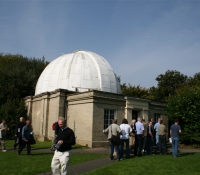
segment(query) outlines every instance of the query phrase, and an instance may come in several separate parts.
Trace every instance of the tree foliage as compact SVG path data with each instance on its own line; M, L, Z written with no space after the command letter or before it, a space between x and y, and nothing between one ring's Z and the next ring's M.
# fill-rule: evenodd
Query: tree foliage
M143 98L148 98L150 97L149 92L150 91L146 88L142 87L139 86L141 85L136 86L132 86L131 84L126 85L126 83L125 83L121 85L121 90L123 95L128 96L138 97Z
M35 87L38 79L41 73L48 63L45 61L44 57L41 59L30 58L24 57L22 55L0 54L0 90L1 88L0 95L0 119L6 119L11 131L12 134L14 126L19 119L20 116L26 116L26 111L24 105L24 100L23 98L30 95L34 95Z
M187 82L188 78L187 76L183 74L178 71L174 70L169 70L164 73L166 74L161 74L156 77L156 82L157 80L158 84L156 88L154 87L150 88L150 91L154 97L155 100L158 100L167 101L169 96L174 95L176 90L177 89L181 87Z
M187 85L183 87L178 89L174 95L169 97L168 102L166 109L166 113L171 120L173 120L177 117L180 121L180 124L182 128L181 140L187 143L191 143L200 144L200 87L198 86L187 86Z

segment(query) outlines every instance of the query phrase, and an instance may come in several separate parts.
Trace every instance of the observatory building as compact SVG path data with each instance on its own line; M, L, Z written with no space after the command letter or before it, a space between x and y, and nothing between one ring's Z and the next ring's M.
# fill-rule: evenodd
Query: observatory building
M60 116L66 117L67 124L75 133L77 144L86 145L90 147L99 147L108 145L107 135L103 134L102 130L108 127L112 119L117 119L119 125L123 118L127 118L129 122L139 116L143 117L146 121L151 118L157 118L162 117L167 124L167 118L164 114L163 110L166 104L164 103L133 97L124 97L121 93L120 83L115 73L105 58L92 52L79 50L69 54L64 54L51 62L44 70L40 76L36 85L35 96L29 96L25 99L27 110L27 116L31 120L36 139L42 141L46 139L52 139L54 136L54 132L52 129L52 124L57 121Z

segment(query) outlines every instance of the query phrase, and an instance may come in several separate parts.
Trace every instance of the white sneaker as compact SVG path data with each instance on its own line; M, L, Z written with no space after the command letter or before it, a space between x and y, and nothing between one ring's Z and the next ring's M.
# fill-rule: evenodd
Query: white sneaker
M2 150L2 152L6 152L8 150Z

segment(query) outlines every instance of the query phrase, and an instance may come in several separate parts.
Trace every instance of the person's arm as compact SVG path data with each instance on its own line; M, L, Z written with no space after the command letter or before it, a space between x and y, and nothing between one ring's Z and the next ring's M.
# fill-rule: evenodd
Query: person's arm
M153 127L149 126L149 134L152 138L153 137L152 128Z
M131 134L133 130L131 126L130 127L130 132Z
M107 133L109 130L110 125L107 129L103 130L104 133Z
M154 126L154 130L156 130L157 126L157 122Z
M181 133L181 127L179 125L179 133Z
M120 127L118 125L117 129L117 133L120 134L122 133L120 132L122 132Z
M172 130L170 130L170 135L172 138Z
M25 125L22 130L22 140L27 141L25 137L25 131L26 133L25 127Z

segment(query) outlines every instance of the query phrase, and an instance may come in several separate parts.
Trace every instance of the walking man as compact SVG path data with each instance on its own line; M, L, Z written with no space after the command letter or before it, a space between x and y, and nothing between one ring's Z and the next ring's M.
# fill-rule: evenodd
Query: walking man
M163 120L160 120L160 125L158 127L159 141L159 151L161 156L162 152L162 148L164 148L164 152L167 156L167 150L166 141L166 137L167 129L165 125L163 124Z
M20 117L20 120L17 124L15 130L15 144L13 146L13 150L15 150L17 145L19 145L19 149L21 147L22 143L22 130L25 125L23 117Z
M138 121L136 123L136 141L134 151L134 155L137 156L141 156L141 152L143 144L144 130L144 126L142 122L142 118L140 117L138 117Z
M27 147L27 155L29 155L30 157L31 153L31 147L30 143L31 135L30 137L31 133L30 120L26 120L26 124L22 129L22 143L18 151L18 155L20 155L22 151L25 147L26 145Z
M64 118L63 117L59 117L58 123L59 127L57 138L56 149L51 163L51 167L53 174L54 175L67 175L67 169L71 154L72 145L75 145L75 136L73 130L66 126L66 122ZM62 168L59 168L60 167Z
M6 120L3 119L1 124L0 125L0 133L1 131L0 143L2 147L2 152L6 152L7 151L5 147L5 142L7 131L8 130L10 129L7 127Z
M179 124L179 120L177 119L175 119L175 124L171 125L170 132L170 133L172 140L172 154L174 157L175 159L178 155L178 151L179 141L179 137L180 139L179 135L181 132L181 128Z

